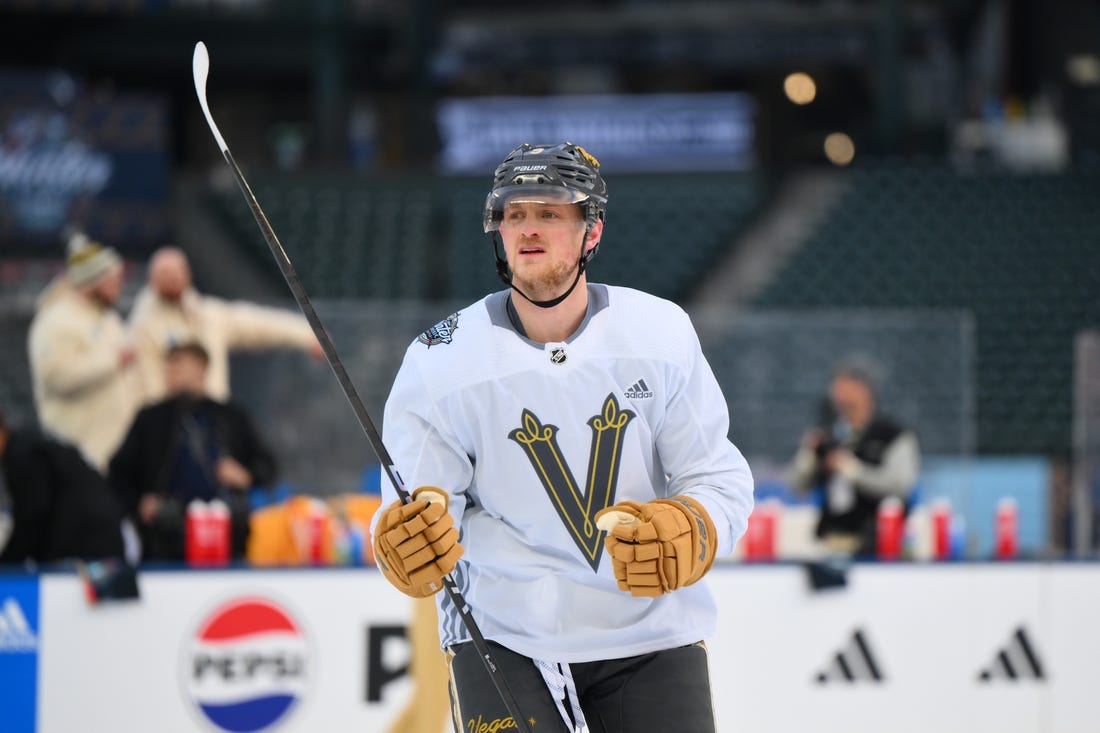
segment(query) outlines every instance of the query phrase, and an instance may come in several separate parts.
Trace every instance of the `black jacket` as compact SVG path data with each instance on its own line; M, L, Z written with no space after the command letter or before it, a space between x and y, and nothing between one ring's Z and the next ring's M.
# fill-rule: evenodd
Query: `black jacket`
M877 532L877 513L882 497L861 488L859 482L853 482L854 504L844 513L837 513L830 507L827 498L823 502L822 512L817 527L818 536L834 533L856 536L861 540L857 555L872 555L876 552ZM904 431L899 425L886 417L875 417L853 443L847 446L858 459L864 463L877 466L881 464L885 452ZM817 484L824 490L830 476L823 468L819 470Z
M126 511L133 514L142 495L149 493L167 494L170 486L172 463L181 433L183 418L188 410L204 410L211 416L221 452L236 459L252 474L253 486L269 486L274 480L276 471L274 458L261 440L247 414L234 404L187 396L177 396L143 408L137 414L122 445L110 462L111 481Z
M0 563L15 563L30 560L48 562L71 558L91 559L123 556L121 527L122 511L106 480L84 459L76 448L32 430L12 430L9 435L7 447L0 462L12 503L13 531L0 556Z

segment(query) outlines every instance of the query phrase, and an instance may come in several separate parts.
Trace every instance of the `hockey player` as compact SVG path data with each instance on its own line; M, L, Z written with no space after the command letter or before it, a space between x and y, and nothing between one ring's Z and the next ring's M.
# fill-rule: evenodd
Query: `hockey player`
M409 347L384 410L384 438L408 486L419 487L404 504L388 486L373 534L377 559L388 580L409 596L422 597L440 591L442 577L451 572L528 724L535 731L710 733L715 730L704 639L716 632L717 607L702 578L717 556L729 554L746 526L754 491L750 468L728 438L728 409L687 315L676 305L633 289L588 283L585 272L604 232L607 189L595 158L578 145L564 144L519 146L497 167L484 210L484 227L492 240L498 271L509 287L474 303L421 334ZM440 639L450 660L456 731L504 729L514 725L449 597L440 594Z

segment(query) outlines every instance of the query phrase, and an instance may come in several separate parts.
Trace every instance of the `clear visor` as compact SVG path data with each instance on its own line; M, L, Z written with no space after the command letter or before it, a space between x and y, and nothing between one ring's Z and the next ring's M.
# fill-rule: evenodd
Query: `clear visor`
M588 199L588 194L559 186L540 186L527 184L502 187L490 193L486 201L485 210L484 232L499 231L506 206L513 204L537 204L564 205L581 203Z

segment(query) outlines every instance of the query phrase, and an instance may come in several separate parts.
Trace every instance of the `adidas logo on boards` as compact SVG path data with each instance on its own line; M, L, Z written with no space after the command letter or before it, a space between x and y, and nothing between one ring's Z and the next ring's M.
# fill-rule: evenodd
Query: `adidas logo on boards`
M13 597L7 597L0 606L0 653L10 653L34 651L37 646L37 639L26 618L21 607Z
M857 628L847 646L837 652L826 668L815 675L816 683L823 685L833 681L852 683L861 682L882 683L885 678L880 665L876 660L862 630Z
M623 392L628 399L643 399L652 398L654 393L649 387L643 378L640 378L630 387Z
M1046 680L1046 675L1037 653L1024 628L1020 626L1015 631L1004 648L997 650L991 664L979 672L978 680L983 683L991 683L996 680L1007 680L1011 682L1026 680Z

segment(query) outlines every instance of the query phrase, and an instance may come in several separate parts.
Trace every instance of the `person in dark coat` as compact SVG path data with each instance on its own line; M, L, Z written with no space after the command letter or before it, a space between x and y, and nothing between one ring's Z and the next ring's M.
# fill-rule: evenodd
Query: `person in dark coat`
M826 549L843 555L874 557L877 549L877 514L880 504L888 498L897 500L906 512L919 475L921 452L916 432L880 412L877 404L874 371L866 365L854 361L837 367L831 380L827 405L821 424L807 431L789 473L789 484L801 492L817 491L823 501L815 534Z
M244 557L249 518L248 489L259 486L270 486L275 476L275 461L244 409L231 402L219 402L206 396L204 386L209 359L205 348L193 341L169 348L166 372L169 397L139 410L123 443L110 462L110 479L127 513L135 519L143 545L143 560L183 560L185 513L190 501L220 499L228 503L231 513L233 558Z
M43 563L72 559L90 560L123 557L124 547L121 527L122 511L106 480L95 470L75 447L33 429L14 429L8 427L0 414L0 481L10 503L12 530L0 553L0 563L9 564L31 561Z

